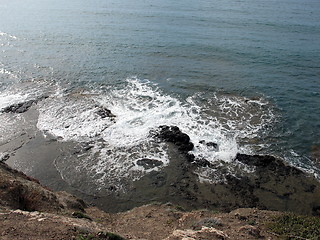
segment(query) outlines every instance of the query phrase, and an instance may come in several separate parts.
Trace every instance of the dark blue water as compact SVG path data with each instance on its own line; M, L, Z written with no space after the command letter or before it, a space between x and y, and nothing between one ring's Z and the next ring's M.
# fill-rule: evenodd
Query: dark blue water
M199 92L210 94L217 93L252 98L262 98L268 101L276 117L266 134L261 134L257 141L268 144L271 153L286 156L289 152L302 156L301 161L311 156L311 147L320 144L320 2L316 0L279 0L275 1L249 0L218 0L152 1L94 0L90 1L78 0L63 1L59 0L2 0L0 6L0 86L3 91L10 85L32 80L61 84L70 88L82 88L99 89L104 86L117 86L135 75L140 80L147 79L160 88L163 93L184 99Z

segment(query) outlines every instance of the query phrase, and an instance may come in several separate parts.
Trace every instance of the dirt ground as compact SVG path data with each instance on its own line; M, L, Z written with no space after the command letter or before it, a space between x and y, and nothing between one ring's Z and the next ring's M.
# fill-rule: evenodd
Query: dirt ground
M180 207L169 204L152 204L136 208L126 212L114 214L106 213L96 208L86 208L86 215L93 219L92 220L75 218L71 216L67 216L36 212L29 212L18 210L10 210L2 209L0 212L0 239L5 240L35 240L102 239L115 239L107 237L101 233L112 232L121 236L125 239L146 240L183 240L226 239L276 239L277 237L266 230L266 223L281 213L254 209L238 209L229 213L222 213L203 210L188 212L184 212Z

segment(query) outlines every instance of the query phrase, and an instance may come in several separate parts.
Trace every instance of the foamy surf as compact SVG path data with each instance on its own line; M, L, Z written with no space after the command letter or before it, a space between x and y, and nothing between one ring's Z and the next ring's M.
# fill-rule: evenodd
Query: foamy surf
M125 85L118 88L108 88L101 91L77 92L53 95L38 104L39 116L37 127L45 133L49 133L62 141L72 141L91 144L90 150L73 155L63 156L55 161L56 166L64 179L72 184L79 182L75 176L86 176L91 182L89 187L94 185L98 191L103 191L107 188L125 190L127 183L139 179L150 171L158 171L170 164L170 158L166 149L166 144L155 141L149 132L163 125L174 125L179 127L181 131L189 135L194 145L192 153L196 159L205 159L218 166L227 163L228 167L231 172L241 168L247 172L252 170L239 165L234 159L238 152L252 152L251 144L240 144L256 137L270 125L274 119L274 115L266 100L260 99L254 100L240 97L214 94L208 99L200 93L183 100L164 93L157 86L149 81L131 78L126 81ZM221 173L200 168L196 171L202 181L222 181ZM142 159L153 159L162 163L157 166L147 169L136 163ZM96 112L102 108L110 109L115 118L102 118ZM208 142L216 143L219 148L213 148Z
M6 142L27 129L31 130L35 126L46 135L53 137L62 142L73 142L77 145L74 151L65 152L55 160L55 165L64 180L74 186L81 184L78 188L101 192L110 191L125 191L132 182L140 179L148 173L158 171L169 165L172 158L168 151L168 144L160 142L149 132L156 131L161 125L178 126L182 132L187 134L194 145L192 152L196 160L207 159L215 168L200 167L194 171L199 176L199 180L209 182L224 181L224 173L235 174L251 172L255 170L235 161L236 154L240 152L245 153L254 152L257 147L263 148L257 138L267 133L275 118L272 106L263 98L251 99L238 96L215 93L199 93L184 99L164 93L157 85L147 80L141 80L137 78L130 78L124 83L116 87L112 86L94 87L94 90L65 88L55 82L35 80L12 85L0 94L0 110L14 104L41 98L36 104L38 118L32 121L23 114L0 114L1 125L0 130L3 134L0 142ZM152 163L143 164L148 161Z

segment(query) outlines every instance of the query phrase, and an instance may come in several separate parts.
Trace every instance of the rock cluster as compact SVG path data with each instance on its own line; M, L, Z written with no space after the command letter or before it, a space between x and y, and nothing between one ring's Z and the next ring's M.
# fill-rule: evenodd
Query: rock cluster
M186 153L190 151L194 148L194 146L192 142L190 142L190 137L186 134L181 131L178 126L168 126L164 125L159 127L159 130L156 134L156 138L157 137L166 142L170 142L177 146L180 151Z
M103 107L99 107L99 108L95 113L99 115L102 118L107 118L107 117L112 119L116 117L111 111L111 110L108 109Z
M46 98L48 98L48 96L43 96L36 99L34 99L19 103L8 106L1 110L1 112L8 113L23 113L29 110L29 109L32 105L37 103L42 100Z

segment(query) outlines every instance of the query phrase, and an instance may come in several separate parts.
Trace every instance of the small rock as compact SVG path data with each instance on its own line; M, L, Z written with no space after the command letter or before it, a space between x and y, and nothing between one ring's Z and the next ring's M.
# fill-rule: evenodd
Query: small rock
M210 227L208 228L220 226L224 225L222 224L220 219L216 218L207 218L203 219L193 225L193 229L198 230L202 229L203 225L205 227Z
M240 232L247 233L257 238L260 238L261 236L260 231L261 230L256 227L251 225L246 225L241 227L240 227L238 231Z
M102 118L106 118L106 117L110 118L114 118L117 117L113 114L112 114L111 110L110 110L106 108L100 108L97 112L96 110L96 114L97 114Z
M32 105L32 104L37 101L35 100L30 100L22 103L14 104L3 109L2 112L7 113L23 113L27 111Z
M49 97L50 96L41 96L36 99L30 100L29 100L25 102L14 104L11 105L1 110L1 112L8 113L23 113L29 110L29 109L33 104L37 104L40 101Z
M0 162L4 162L8 160L10 157L9 153L1 153L0 156Z
M206 145L206 146L211 148L215 150L218 150L218 144L213 142L207 142L204 140L199 141L200 144Z
M145 159L141 159L137 161L137 165L140 166L144 167L146 169L150 169L161 166L162 165L164 164L161 161L153 159L143 158Z

